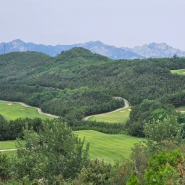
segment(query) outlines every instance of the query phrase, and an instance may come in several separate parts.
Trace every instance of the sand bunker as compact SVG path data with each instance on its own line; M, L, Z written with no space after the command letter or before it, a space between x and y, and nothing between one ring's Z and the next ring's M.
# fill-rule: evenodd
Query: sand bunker
M122 112L127 112L125 111L119 111Z
M12 105L12 103L10 103L7 105Z
M185 75L185 72L183 72L184 73Z
M127 110L131 111L133 110L129 109Z
M179 111L181 112L185 112L185 111Z

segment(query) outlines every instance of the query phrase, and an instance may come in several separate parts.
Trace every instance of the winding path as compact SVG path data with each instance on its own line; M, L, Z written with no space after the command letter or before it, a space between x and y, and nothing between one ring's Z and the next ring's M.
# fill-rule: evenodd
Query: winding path
M37 109L39 114L43 114L48 116L53 117L59 118L59 116L54 115L42 112L42 110L40 108L36 107L30 106L22 102L20 102L8 101L0 100L0 102L14 103L18 103L24 106L24 107L35 108Z
M131 105L127 100L121 97L112 97L119 100L122 100L123 99L125 104L125 107L117 109L113 111L105 113L99 114L95 114L97 115L101 115L110 113L122 110L122 109L126 109L127 108ZM96 115L89 115L91 116L84 117L83 120L86 121L91 117Z

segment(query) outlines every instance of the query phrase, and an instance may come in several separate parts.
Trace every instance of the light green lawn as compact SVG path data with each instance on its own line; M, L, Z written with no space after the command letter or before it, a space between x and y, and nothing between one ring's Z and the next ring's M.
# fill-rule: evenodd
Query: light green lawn
M55 118L51 117L41 114L39 114L37 109L35 108L33 108L25 107L17 103L12 103L13 104L12 105L8 105L8 104L12 104L10 103L6 102L0 102L0 113L5 119L10 120L14 120L18 118L33 118L37 117L43 119L50 118L48 119L53 119Z
M177 70L172 70L170 71L174 74L185 75L185 69L181 69Z
M14 139L13 141L0 141L0 150L7 149L15 149L16 148ZM25 142L25 141L21 141L21 142L24 146Z
M85 135L85 139L86 143L90 141L90 148L89 153L90 157L92 160L97 158L101 160L104 159L105 162L109 162L113 163L116 160L121 160L124 156L124 158L128 158L131 153L131 149L134 145L134 143L145 140L144 138L140 138L124 135L110 135L95 131L91 130L84 130L80 131L75 131L74 133L78 135L78 137L83 139ZM15 141L0 141L0 150L3 149L10 149L15 148ZM3 153L7 153L8 155L12 155L16 154L16 151L10 151L6 152L1 152ZM24 141L22 141L23 143L24 145Z
M129 108L114 112L106 114L98 115L93 116L88 119L90 121L104 122L115 123L126 123L126 122L129 118L130 111L127 109L131 109L130 106Z
M15 141L0 141L0 150L11 149L15 149L16 148L15 143ZM6 154L9 156L12 155L16 155L16 152L18 151L6 151L1 153ZM24 147L25 142L23 141L21 141Z
M91 130L84 130L80 131L75 131L75 132L80 138L84 138L85 135L85 140L86 142L90 142L90 147L89 154L91 159L95 159L97 158L101 160L104 159L105 162L109 162L113 163L116 160L120 160L124 157L125 158L129 158L129 156L131 153L131 149L134 145L134 143L138 143L140 141L146 140L143 138L139 138L126 135L110 135L95 131Z

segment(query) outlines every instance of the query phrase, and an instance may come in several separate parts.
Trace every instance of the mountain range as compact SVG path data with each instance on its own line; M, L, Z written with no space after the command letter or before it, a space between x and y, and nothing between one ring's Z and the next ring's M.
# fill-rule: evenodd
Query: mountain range
M154 42L147 45L148 44L141 46L137 46L133 48L123 47L117 47L109 45L107 45L99 41L92 41L84 43L79 44L67 45L58 45L54 46L50 45L36 44L30 42L26 43L19 39L17 39L10 42L6 43L3 43L5 42L0 43L0 54L4 54L4 44L5 46L5 53L13 52L18 51L16 52L27 51L36 51L44 53L51 56L55 56L59 54L63 51L69 50L70 49L74 47L82 47L90 50L91 52L100 54L108 57L112 59L130 59L141 58L139 59L146 58L156 58L173 57L175 54L180 57L185 57L185 51L182 51L178 49L176 49L170 46L165 43L159 43L161 44L154 43Z

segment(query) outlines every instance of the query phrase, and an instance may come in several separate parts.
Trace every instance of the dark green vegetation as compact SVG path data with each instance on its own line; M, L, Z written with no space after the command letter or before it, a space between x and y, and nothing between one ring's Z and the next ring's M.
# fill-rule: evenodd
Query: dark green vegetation
M14 140L19 137L19 138L23 138L23 132L24 128L28 127L29 129L33 128L34 131L38 131L43 128L42 121L40 118L29 119L29 118L24 119L18 118L20 119L12 120L8 121L4 119L2 115L0 115L0 141L13 140Z
M50 184L87 184L91 183L98 184L154 184L183 184L184 173L179 172L185 169L184 158L184 143L185 115L175 111L175 107L183 106L185 103L185 76L182 75L172 74L170 70L176 70L185 68L185 58L181 58L174 56L173 58L153 59L118 60L114 61L100 55L94 54L87 50L82 48L74 48L64 52L56 57L49 57L40 53L32 52L4 54L0 56L0 99L14 101L21 101L31 105L40 107L45 112L61 116L58 120L48 120L34 127L35 121L27 120L33 124L27 126L26 121L16 121L19 126L11 128L11 121L7 122L0 116L2 130L1 137L5 140L12 134L14 138L19 137L25 139L27 150L22 150L18 151L18 155L13 157L10 162L5 156L1 157L3 165L8 167L2 169L2 179L17 178L16 181L25 181L30 184L43 177ZM72 130L95 130L111 134L128 133L135 136L146 137L147 141L145 143L135 144L130 157L132 161L124 160L113 165L104 163L97 160L89 162L88 151L88 147L83 147L85 141L80 140L72 134L71 129L66 125L71 126ZM97 114L114 110L123 106L123 101L113 99L114 96L122 97L128 100L132 105L132 110L126 124L118 123L107 123L91 121L82 121L82 118L87 115ZM153 161L161 167L158 170L155 166L149 165ZM13 130L17 128L21 128L13 135ZM151 180L149 173L154 175ZM166 161L159 160L165 157ZM23 65L21 66L21 60L23 60ZM27 60L23 59L26 55ZM174 161L169 159L173 157Z

